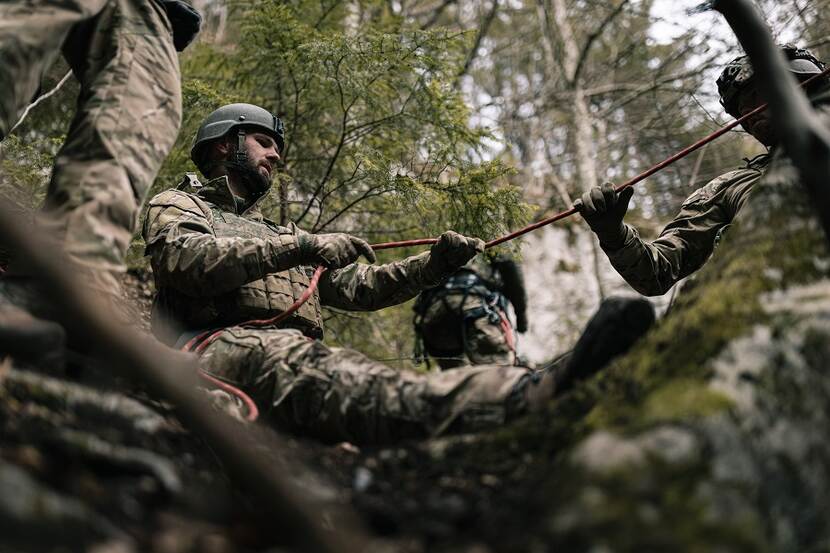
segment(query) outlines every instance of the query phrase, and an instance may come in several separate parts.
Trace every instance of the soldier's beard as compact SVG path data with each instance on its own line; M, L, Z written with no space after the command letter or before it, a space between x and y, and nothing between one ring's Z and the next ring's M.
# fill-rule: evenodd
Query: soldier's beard
M255 198L261 197L271 188L271 180L270 176L267 177L260 172L258 167L246 156L243 163L237 162L227 163L227 170L234 178L238 182Z

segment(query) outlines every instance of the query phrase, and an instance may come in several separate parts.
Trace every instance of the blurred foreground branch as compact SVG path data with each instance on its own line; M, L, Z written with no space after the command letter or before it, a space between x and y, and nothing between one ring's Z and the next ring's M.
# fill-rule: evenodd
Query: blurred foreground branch
M146 335L126 330L111 320L101 299L79 284L66 268L71 267L53 247L38 238L4 202L0 202L0 234L12 250L22 252L42 287L43 292L85 343L92 344L96 355L108 362L111 368L129 378L145 383L153 393L175 405L184 424L207 442L220 459L232 480L240 485L261 515L264 531L304 550L325 553L367 551L367 541L352 512L339 506L314 504L299 487L282 476L285 472L254 452L268 446L276 456L289 450L279 442L279 437L268 433L269 443L265 443L256 428L246 428L213 410L196 389L196 359L164 347ZM295 459L283 459L287 465L296 464Z

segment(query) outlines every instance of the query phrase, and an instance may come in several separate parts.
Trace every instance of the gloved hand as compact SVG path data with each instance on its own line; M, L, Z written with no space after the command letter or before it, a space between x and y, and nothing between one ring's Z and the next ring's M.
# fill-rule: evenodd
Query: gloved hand
M525 333L528 329L528 324L527 317L525 313L516 313L516 331L519 333Z
M477 254L484 251L485 244L481 239L464 236L453 231L447 231L442 234L430 250L430 256L426 266L427 273L435 280L440 280L458 270Z
M198 11L190 5L182 0L161 0L172 26L174 46L177 51L181 52L192 42L199 33L202 21L202 18Z
M305 234L300 234L298 241L300 250L301 262L307 264L324 265L330 269L338 269L355 262L362 255L371 263L376 262L376 257L370 245L362 239L343 233L319 234Z
M612 183L606 183L599 187L594 187L583 195L574 205L599 239L601 245L612 250L619 249L623 245L626 234L623 219L627 211L630 200L633 194L633 187L629 186L616 194Z

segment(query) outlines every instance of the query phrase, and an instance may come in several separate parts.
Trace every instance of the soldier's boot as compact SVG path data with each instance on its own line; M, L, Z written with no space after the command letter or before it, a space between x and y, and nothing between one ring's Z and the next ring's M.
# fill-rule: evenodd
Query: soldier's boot
M69 324L65 315L59 311L43 292L39 283L26 272L16 272L11 276L0 277L0 308L6 306L19 310L44 324L36 328L42 329L60 327L64 335L63 343L71 350L73 356L82 362L89 354L92 349L87 337ZM76 281L86 288L91 300L97 302L100 309L105 310L113 324L132 329L139 316L128 302L123 301L123 294L116 276L106 271L96 271L73 263L67 270L74 271ZM0 333L10 337L15 335L13 329L15 323L0 324ZM14 320L13 310L9 309L9 321ZM35 325L25 325L34 331Z
M2 279L0 283L0 357L10 356L17 361L49 371L63 371L65 362L65 353L66 335L60 324L34 316L26 306L27 291L23 290L12 280Z
M652 327L656 319L654 309L650 302L642 298L617 297L604 300L583 331L573 350L560 378L559 387L560 392L570 387L576 382L588 378L602 369L613 359L624 354Z
M589 321L572 351L558 358L542 369L529 376L524 391L529 411L538 410L548 403L550 399L572 388L575 383L589 378L601 370L613 359L627 352L653 325L656 319L653 307L647 300L640 298L609 298L604 300L595 314Z

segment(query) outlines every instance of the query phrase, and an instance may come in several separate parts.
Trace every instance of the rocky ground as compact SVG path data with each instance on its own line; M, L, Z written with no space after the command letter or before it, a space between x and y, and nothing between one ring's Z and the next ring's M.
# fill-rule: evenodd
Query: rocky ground
M139 385L103 377L101 367L74 368L72 378L12 364L6 359L0 370L0 551L136 551L185 552L268 551L281 541L256 523L245 494L230 481L211 450L179 424L171 406L150 399ZM358 448L351 444L326 445L293 437L288 441L295 458L301 458L310 471L301 477L312 494L334 503L350 506L359 513L371 535L381 538L381 549L399 551L505 551L526 550L532 532L536 500L534 471L546 463L545 447L522 452L507 443L504 450L493 451L491 460L478 458L476 437L458 437L386 448ZM153 288L145 272L127 274L124 292L146 330Z

